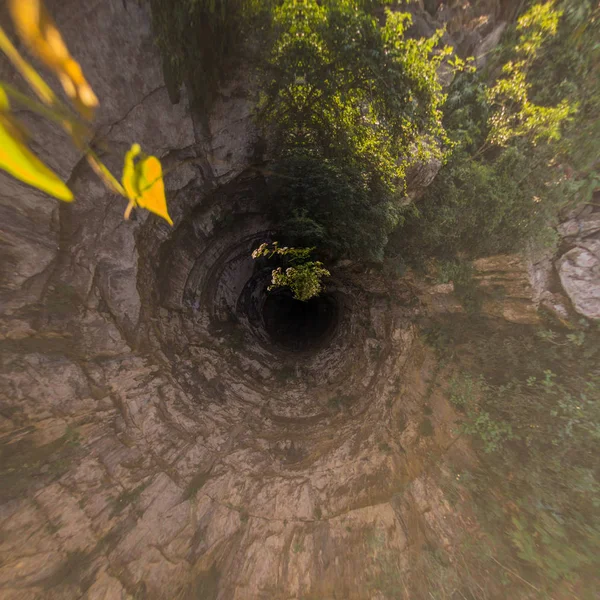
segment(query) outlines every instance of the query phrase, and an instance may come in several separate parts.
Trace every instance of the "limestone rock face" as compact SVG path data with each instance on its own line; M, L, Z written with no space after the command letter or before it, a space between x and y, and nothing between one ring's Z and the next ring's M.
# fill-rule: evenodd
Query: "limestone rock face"
M410 166L407 170L406 174L407 196L407 202L412 202L416 201L422 197L427 187L432 183L442 166L442 161L436 158L432 158L426 162L419 162Z
M497 47L500 42L506 26L506 22L500 22L478 43L474 49L475 64L478 69L483 69L488 62L488 58L492 50Z
M532 299L533 294L525 261L519 255L499 255L480 259L474 261L475 274L474 278L483 296L482 310L488 315L502 318L512 323L534 324L539 322L539 317L534 303Z
M526 262L520 255L497 255L483 258L473 261L472 285L470 303L479 317L500 321L529 325L536 325L540 320L537 308L539 301L535 296ZM420 290L419 299L427 309L428 314L463 314L471 308L457 292L454 282L436 283L437 273L431 273L428 281L415 283Z
M277 238L262 204L266 182L251 164L256 136L250 116L254 93L241 76L220 95L206 129L190 114L185 96L175 108L169 102L145 10L133 2L54 0L49 7L102 102L95 139L108 166L118 175L124 153L133 141L159 156L168 169L166 187L174 228L145 213L123 221L124 201L108 193L78 153L63 152L65 140L53 129L36 131L36 147L69 182L77 201L65 206L1 175L0 296L0 596L7 599L194 599L381 598L382 581L410 590L421 585L420 549L445 548L465 530L460 515L449 507L432 474L449 451L460 452L443 399L428 412L434 433L424 437L419 431L431 360L418 341L412 321L417 305L411 286L347 265L333 271L325 299L309 313L300 347L267 306L265 291L269 269L253 262L249 253L260 242Z
M592 212L592 206L588 205L585 210L576 217L568 220L560 224L558 228L558 232L563 238L576 239L580 239L587 238L596 234L600 233L600 212Z
M556 227L561 240L557 256L548 254L530 265L530 276L534 292L534 301L542 306L561 319L571 319L580 315L590 319L600 319L600 264L599 255L600 233L600 214L594 204L582 204L563 215L563 221Z
M560 257L556 264L562 286L578 312L586 317L593 319L600 319L600 240L588 239L580 242L573 248Z

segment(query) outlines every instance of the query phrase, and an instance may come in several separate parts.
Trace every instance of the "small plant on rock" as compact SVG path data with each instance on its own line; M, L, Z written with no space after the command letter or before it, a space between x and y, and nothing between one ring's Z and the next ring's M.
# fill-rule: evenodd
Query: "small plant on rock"
M265 242L251 254L254 259L262 257L271 258L276 255L283 256L288 266L278 267L272 271L272 284L268 287L269 291L281 287L289 287L295 299L302 301L306 301L319 295L323 289L322 278L330 276L330 272L324 267L322 262L310 260L310 255L316 248L298 248L280 247L278 242L274 242L271 246Z

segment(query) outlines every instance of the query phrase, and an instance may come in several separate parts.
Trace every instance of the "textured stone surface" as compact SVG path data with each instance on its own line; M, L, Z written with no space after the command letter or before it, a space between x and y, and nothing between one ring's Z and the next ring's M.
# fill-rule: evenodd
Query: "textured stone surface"
M441 159L433 158L426 162L418 162L410 166L406 172L407 198L407 202L413 202L418 200L424 193L427 187L432 183L442 166Z
M172 108L165 92L146 14L137 3L112 0L90 3L56 1L49 3L75 55L79 57L102 103L96 136L107 145L105 160L117 174L124 152L133 140L160 154L167 167L181 166L167 176L168 200L175 227L144 213L123 221L124 202L108 193L79 156L66 154L56 162L76 194L76 203L64 206L6 178L0 179L2 287L0 328L0 595L5 599L114 599L119 598L232 600L311 598L352 600L383 597L385 586L401 587L405 598L417 598L423 579L419 558L424 548L445 553L453 561L453 547L466 533L462 515L448 504L432 473L453 453L467 450L462 440L456 441L453 411L441 395L426 395L434 362L419 342L413 319L422 309L411 285L347 264L335 270L327 289L339 305L339 317L326 343L302 354L280 350L266 336L260 310L265 295L248 283L263 276L250 257L250 249L276 233L260 205L265 183L251 164L256 137L251 121L252 85L241 78L222 91L206 127L190 117L185 102ZM48 157L64 142L46 131L37 142ZM427 437L418 432L427 396L434 433Z
M533 293L526 264L522 257L515 255L499 255L476 260L473 264L475 271L474 279L482 296L482 309L487 315L500 317L510 322L528 324L534 324L539 322L539 317L532 299Z
M475 57L475 64L478 69L483 69L487 63L490 54L499 44L507 24L504 22L499 22L488 35L487 34L475 48L472 55Z
M600 232L600 212L587 212L586 212L577 216L577 217L564 222L559 225L558 230L559 234L565 238L584 238L589 237Z
M556 265L562 286L576 309L580 314L593 319L600 319L600 240L590 240L582 241L558 259Z

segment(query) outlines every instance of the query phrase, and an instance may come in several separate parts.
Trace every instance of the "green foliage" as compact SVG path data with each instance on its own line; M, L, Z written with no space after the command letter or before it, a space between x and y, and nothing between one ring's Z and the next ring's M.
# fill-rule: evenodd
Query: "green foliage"
M271 290L280 287L288 287L292 290L294 298L302 301L306 301L320 294L322 290L321 278L330 274L327 270L321 267L319 262L309 262L293 267L286 268L284 272L280 266L272 273L272 285L268 288Z
M269 291L281 287L289 287L295 299L302 301L306 301L320 294L322 290L322 278L330 276L330 272L326 269L320 261L310 261L310 255L316 248L298 248L280 247L278 242L274 242L272 248L265 243L252 252L253 259L264 257L271 258L276 255L285 258L288 267L278 267L272 271L272 285L268 286Z
M556 35L544 44L543 51L533 63L529 75L532 86L531 94L536 103L548 106L566 99L578 109L563 129L562 137L554 153L563 165L563 193L573 203L591 200L592 192L599 188L600 170L600 65L600 6L590 0L562 0L557 7L564 12Z
M461 431L472 436L486 457L476 475L478 482L478 501L487 513L492 497L501 497L514 508L500 514L499 529L514 549L521 565L525 564L541 582L566 578L586 584L591 581L589 574L597 569L600 546L600 485L596 463L597 447L600 440L600 372L597 365L600 354L599 332L591 328L574 332L546 329L515 328L515 332L492 331L484 321L460 326L455 322L444 327L446 348L452 349L455 362L464 369L452 380L449 390L450 399L463 415ZM467 347L469 358L461 361Z
M501 146L506 146L512 138L529 138L535 144L543 140L559 140L561 136L561 127L567 118L575 111L564 98L556 107L547 107L535 105L528 98L528 91L531 86L526 82L525 61L507 63L503 68L504 77L497 82L489 91L488 95L490 103L495 109L490 119L490 131L488 137L489 142Z
M494 419L489 412L483 409L480 404L481 398L490 390L484 378L474 379L469 373L462 376L453 378L450 388L450 401L465 414L465 418L460 428L460 432L476 437L482 444L483 452L488 453L496 451L507 441L513 439L513 433L510 423Z
M468 154L474 154L482 145L487 137L488 125L491 109L488 97L488 87L481 73L477 72L466 72L458 75L451 84L443 110L444 114L443 122L448 134L456 146Z
M553 243L555 238L551 227L556 221L556 213L563 202L557 190L548 187L548 172L544 169L530 169L532 155L527 147L514 146L503 151L493 162L473 160L459 153L442 169L402 228L392 234L388 253L406 256L414 263L422 263L427 256L451 257L459 255L472 258L514 251L534 242L538 246L546 246Z
M502 68L503 75L488 91L488 98L493 110L490 120L490 129L487 142L505 147L512 138L529 138L534 145L542 140L559 140L561 136L561 127L568 117L576 110L565 97L554 107L548 107L535 104L529 98L532 84L527 81L528 71L545 41L557 33L558 24L563 12L554 8L554 1L544 4L536 4L520 18L516 29L521 33L514 49L517 59L508 61Z
M448 51L433 52L440 39L440 32L428 40L405 39L404 32L411 19L408 14L388 12L385 25L381 28L375 18L360 10L356 2L336 0L320 3L310 0L300 3L287 0L275 12L274 23L279 35L271 54L262 104L262 118L274 129L278 147L287 153L299 149L317 158L354 158L385 185L394 187L396 179L401 178L409 153L422 155L441 152L438 147L424 143L432 136L444 137L440 108L444 98L435 71Z
M583 553L578 549L569 545L569 537L565 528L560 522L564 520L548 512L540 511L532 523L528 523L523 519L516 517L512 518L513 529L508 533L518 552L518 557L541 570L553 580L563 578L573 578L573 574L576 570L589 565L593 563L592 555ZM596 538L594 545L600 549L600 530L589 530ZM592 546L589 551L593 551Z
M599 121L600 91L597 77L590 77L597 69L598 28L594 21L586 23L581 15L593 16L592 7L580 8L576 22L572 18L572 8L568 2L531 5L510 32L487 72L497 79L488 87L484 73L460 73L452 83L444 109L444 124L454 144L453 154L402 227L392 235L388 253L418 266L430 255L451 259L458 256L472 258L530 248L543 249L556 244L557 238L553 229L560 209L586 195L589 200L600 179L589 166L584 177L573 177L574 169L569 163L591 164L590 156L597 156L600 149L595 147L600 131L594 131ZM574 49L574 35L586 50L581 58ZM577 147L586 147L590 152L584 160ZM575 70L569 66L564 56L575 63Z
M478 284L473 275L473 267L471 262L463 259L456 259L451 261L443 260L438 263L438 279L440 283L447 283L452 282L454 287L454 292L468 314L475 314L479 312L481 307L481 295Z
M435 71L448 51L437 48L441 33L426 40L406 39L404 32L410 21L410 15L388 12L384 26L360 7L365 4L348 0L294 2L286 0L274 12L275 40L264 75L264 89L260 110L261 120L268 132L274 153L282 158L274 170L279 175L272 205L284 224L285 231L301 244L316 244L334 254L381 261L388 232L399 222L400 206L399 201L403 194L405 169L411 161L442 156L441 142L446 139L441 120L441 107L444 97Z
M535 58L547 36L553 36L557 33L559 21L564 12L555 8L556 2L552 0L543 4L537 3L518 19L518 23L516 29L521 33L518 44L515 49L528 58Z
M401 220L401 209L395 196L375 181L369 183L363 167L355 161L316 160L308 154L298 152L279 162L274 169L280 175L272 192L272 208L275 218L293 244L315 246L335 257L343 257L377 262L382 260L388 234Z

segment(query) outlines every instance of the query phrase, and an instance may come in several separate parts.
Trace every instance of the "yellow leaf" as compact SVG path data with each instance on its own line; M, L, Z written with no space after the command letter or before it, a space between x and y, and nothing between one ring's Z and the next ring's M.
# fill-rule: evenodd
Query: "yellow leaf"
M0 26L0 48L10 60L15 67L21 74L41 100L48 105L57 105L58 101L54 93L51 89L37 72L21 55L6 35L3 29Z
M165 195L164 182L162 174L162 167L158 158L154 156L149 156L140 162L139 167L141 171L141 175L139 179L139 188L142 196L137 200L138 205L156 214L164 219L171 225L174 223L168 213Z
M71 56L59 31L44 6L42 0L9 0L9 7L16 31L32 52L42 60L58 77L66 93L82 116L88 119L92 119L98 103L97 97L84 77L80 66Z
M119 183L108 169L92 151L88 151L87 158L89 164L98 176L109 190L116 194L126 196L126 193L121 184Z
M61 200L69 202L73 200L73 195L66 185L23 144L18 134L18 130L6 114L0 114L0 167L16 178Z
M10 108L10 103L7 95L2 86L0 84L0 112L8 111Z
M139 144L133 144L130 150L126 153L122 178L122 185L130 201L125 214L126 219L134 206L138 206L156 214L164 219L172 226L173 222L168 213L165 195L161 163L156 156L144 156L136 162L137 158L143 155Z
M129 199L135 202L140 195L138 181L139 176L136 171L135 158L141 154L141 147L137 144L133 144L131 148L125 155L124 165L122 179L122 184Z

